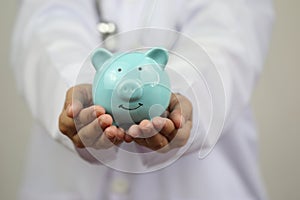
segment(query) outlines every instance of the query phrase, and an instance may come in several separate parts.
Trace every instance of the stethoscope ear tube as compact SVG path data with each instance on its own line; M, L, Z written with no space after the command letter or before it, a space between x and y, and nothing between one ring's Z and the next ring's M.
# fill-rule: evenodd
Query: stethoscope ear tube
M115 22L105 20L102 14L101 7L101 0L95 0L95 4L96 10L97 13L99 18L99 22L97 25L97 30L99 31L102 41L105 41L108 37L113 35L117 33L117 26ZM111 50L115 47L110 47L112 46L105 43L107 42L104 42L104 47L110 50Z

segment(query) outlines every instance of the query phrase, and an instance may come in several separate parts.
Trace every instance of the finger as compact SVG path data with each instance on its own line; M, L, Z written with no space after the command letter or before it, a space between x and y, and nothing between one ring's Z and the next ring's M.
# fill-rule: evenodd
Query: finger
M112 141L113 144L118 145L124 141L125 137L125 131L121 128L117 128L116 136L114 141Z
M133 125L128 129L127 134L133 138L136 138L140 136L141 135L141 131L139 126L135 124Z
M102 129L103 130L104 130L108 127L112 125L113 121L113 120L111 116L112 115L106 114L102 114L104 115L100 115L98 118L99 122L98 120L100 126Z
M120 128L117 128L117 133L116 137L121 141L123 141L125 137L125 133L124 129Z
M179 95L178 98L179 103L175 105L174 110L181 110L181 113L184 119L186 120L190 120L192 117L192 105L190 101L185 97L181 95Z
M165 110L160 116L160 117L165 118L167 118L169 115L169 110Z
M77 100L82 103L83 106L86 107L92 105L93 101L92 96L92 88L91 84L80 84L82 85L75 86L72 98Z
M81 109L88 106L92 105L93 101L92 100L92 88L90 84L80 84L82 85L78 85L71 88L67 91L65 103L65 109L68 105L72 105L71 106L70 110L69 108L67 113L69 117L73 117L77 116Z
M149 148L156 151L162 148L167 145L168 145L169 142L168 141L166 137L158 133L151 137L147 138L145 138L146 143L148 148Z
M83 127L79 130L78 134L73 137L74 142L79 148L82 147L92 147L99 137L101 136L105 129L106 128L112 124L112 120L111 116L107 114L104 114L100 116L99 117L89 124Z
M64 111L60 114L59 119L59 130L65 135L71 139L77 132L75 125L74 120L66 115L66 111Z
M175 131L176 129L174 124L171 120L167 118L156 117L152 119L152 122L155 129L161 134L166 137L167 137L168 141L171 141L174 137Z
M173 135L174 139L162 148L158 150L157 151L157 152L162 153L166 153L173 149L183 147L187 142L189 138L191 129L192 127L192 121L190 120L188 120L183 127L179 129L174 129L176 130L172 132L171 135Z
M178 104L178 98L179 94L176 94L172 93L170 98L170 102L168 108L169 112L170 111L174 110L175 105Z
M134 141L140 145L144 146L153 150L157 150L168 144L168 142L167 138L157 132L157 131L153 125L149 120L144 120L137 126L133 125L130 130L132 131L138 132L133 134L134 136L138 135L139 137L143 136L145 138L134 138Z
M192 127L192 121L190 120L188 120L182 128L177 130L176 136L174 138L169 144L171 148L176 148L184 146L187 142L190 136L191 129Z
M93 148L98 149L105 149L109 148L115 144L119 144L120 142L120 141L117 137L118 132L118 128L115 126L110 126L108 127L107 127L102 135L101 135L93 146Z
M75 118L80 112L84 107L82 103L76 99L75 98L72 102L72 103L68 109L67 110L67 115L72 118Z
M176 128L181 128L185 122L186 120L190 120L192 116L192 106L189 100L185 97L181 95L177 95L173 94L170 101L170 105L169 107L170 113L169 118L173 121Z
M140 136L138 137L146 138L150 137L156 134L157 132L157 131L154 127L152 123L148 120L144 120L140 122L139 126L140 132Z
M72 104L72 96L74 89L74 87L71 87L71 89L70 87L66 93L65 102L64 104L64 108L62 109L66 110L66 108Z
M79 130L79 132L73 137L73 141L75 145L79 148L87 147L91 147L96 141L96 140L103 132L103 128L102 130L99 124L98 119L95 119L94 121L86 126L85 126Z
M105 109L100 106L91 106L89 107L84 109L80 111L80 112L76 118L76 125L77 129L81 129L84 126L90 123L94 120L101 115L105 114Z
M105 132L106 136L109 139L113 142L115 142L117 140L124 140L125 134L124 130L120 128L117 128L116 126L116 130L114 126L106 128Z
M66 93L66 96L65 101L64 110L66 110L67 116L73 118L74 115L75 117L77 113L83 108L83 104L79 101L77 99L73 98L73 94L75 90L79 90L79 87L80 86L73 86L75 87L71 87ZM76 89L77 87L78 89Z
M147 144L145 138L133 138L133 141L142 146L147 147L149 146Z
M131 135L125 134L124 139L125 142L129 143L133 141L133 137L129 136Z
M180 128L181 124L182 124L181 111L181 110L178 98L179 95L175 94L172 93L169 106L168 108L169 112L169 116L168 116L173 122L176 128Z

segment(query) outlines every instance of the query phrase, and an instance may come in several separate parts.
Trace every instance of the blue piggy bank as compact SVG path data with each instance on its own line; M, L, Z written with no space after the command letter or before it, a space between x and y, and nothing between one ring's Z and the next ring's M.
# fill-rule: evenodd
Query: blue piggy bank
M101 48L94 50L91 59L92 63L96 71L92 88L94 105L100 105L106 109L106 112L112 115L115 125L127 128L134 123L138 123L144 119L151 119L162 114L165 111L169 104L171 94L169 77L165 71L165 67L168 61L168 55L167 51L161 48L154 48L145 53L139 52L132 52L113 54L106 50Z

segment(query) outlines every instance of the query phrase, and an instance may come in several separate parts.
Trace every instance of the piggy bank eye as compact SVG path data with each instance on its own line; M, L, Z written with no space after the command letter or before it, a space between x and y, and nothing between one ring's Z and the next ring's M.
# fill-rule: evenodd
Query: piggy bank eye
M142 67L138 67L138 70L141 71L142 71Z
M120 68L118 68L117 71L120 72L123 70Z

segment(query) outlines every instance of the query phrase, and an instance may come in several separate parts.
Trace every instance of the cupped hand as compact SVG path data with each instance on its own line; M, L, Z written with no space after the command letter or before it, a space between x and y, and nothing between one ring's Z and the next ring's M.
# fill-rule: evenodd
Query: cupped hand
M59 128L62 133L71 139L75 146L79 148L91 147L97 149L110 148L113 144L117 145L121 143L125 137L125 133L124 130L113 125L112 126L113 120L109 114L105 114L105 109L102 107L97 105L93 105L92 94L92 86L89 84L80 84L82 85L77 85L71 88L67 91L64 106L62 111L59 117Z
M127 132L127 135L124 137L129 141L133 140L138 144L146 147L152 150L164 153L172 149L177 148L184 146L187 142L189 138L192 127L192 105L190 101L184 96L179 94L172 94L171 96L170 103L167 110L167 117L157 117L151 120L144 120L138 125L132 125Z

